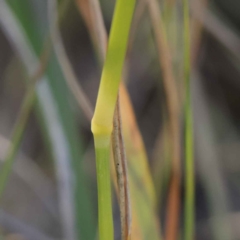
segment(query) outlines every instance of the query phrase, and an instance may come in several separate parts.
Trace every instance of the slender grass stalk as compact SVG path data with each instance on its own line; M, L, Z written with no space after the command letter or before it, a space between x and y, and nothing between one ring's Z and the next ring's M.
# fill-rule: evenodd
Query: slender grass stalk
M129 194L127 186L126 162L126 158L124 153L123 142L121 131L120 117L119 102L116 107L114 121L114 126L113 137L114 141L113 142L114 158L117 162L116 165L118 170L121 170L121 174L118 174L119 190L121 215L122 235L126 240L130 234L130 211ZM70 63L68 59L60 36L60 32L57 25L57 6L56 1L52 0L49 4L49 17L51 24L51 36L54 43L54 48L59 60L66 78L68 84L76 99L79 104L80 108L85 109L84 112L88 119L92 117L92 108L88 100L77 81L76 77ZM84 5L84 13L88 12L89 14L92 8L88 9L88 5ZM98 53L101 55L100 59L104 60L105 54L103 55L105 49L103 49L103 53ZM88 24L88 27L95 28L94 27L90 18L89 20L92 24ZM96 36L93 33L92 36ZM126 184L121 184L123 182ZM97 42L97 39L94 40ZM89 16L86 17L89 18Z
M116 4L113 21L110 34L108 48L101 79L99 91L95 110L92 122L92 129L94 136L103 135L107 135L111 134L112 130L112 122L118 90L118 88L121 76L126 50L131 21L135 4L135 0L128 1L126 0L122 1L118 0Z
M194 194L195 190L194 167L193 144L193 130L192 115L191 100L190 77L190 70L191 62L190 64L191 59L190 50L191 47L190 42L190 29L189 8L189 4L188 0L183 0L183 5L184 27L184 72L186 97L185 100L185 192L184 213L185 213L184 220L184 240L191 240L194 238L195 220L195 214L194 207L195 199Z
M135 6L135 0L118 0L116 4L110 33L109 42L106 58L103 69L97 101L92 123L92 131L94 136L97 170L98 192L98 200L99 204L98 208L99 214L99 240L109 240L113 239L113 222L112 215L111 194L110 171L110 165L109 161L110 155L110 139L113 127L112 125L115 106L117 98L119 85L127 47L127 43L132 19Z
M126 151L128 158L128 170L130 164L133 171L128 171L129 176L129 186L131 194L131 209L132 213L131 230L131 239L136 239L138 240L145 239L145 236L151 237L151 239L161 239L160 231L155 209L156 203L155 189L154 189L144 145L141 134L138 128L129 96L124 84L121 81L120 86L120 94L121 105L124 109L121 115L123 122L124 136L126 143ZM96 0L88 0L88 6L84 4L82 0L76 0L79 10L83 16L92 38L98 38L91 40L95 43L97 43L97 50L101 60L105 60L105 51L107 44L107 32L105 28L99 2ZM92 17L93 18L86 17L85 11L90 12ZM139 186L141 186L141 196L139 197L139 194L134 194L139 191ZM144 199L139 202L139 198ZM115 189L118 189L115 183ZM148 236L150 232L152 236ZM95 33L91 32L95 31ZM114 127L113 131L115 131Z
M127 91L122 81L120 84L120 93L121 107L125 107L121 115L122 116L124 132L124 137L127 142L126 147L126 151L128 158L128 163L134 171L128 171L129 179L129 186L131 194L131 212L132 217L131 226L131 239L135 239L139 240L143 239L151 233L151 239L161 239L161 236L159 228L159 223L157 219L157 215L155 209L156 198L147 158L144 145L141 134L137 125L130 99ZM97 47L98 55L102 61L105 59L105 54L107 43L107 34L98 0L89 0L88 5L82 0L76 0L76 3L85 21L94 44L97 43ZM143 201L139 202L139 196L135 193L139 191L139 187L141 184L141 192ZM117 185L114 181L116 192L120 199ZM91 13L91 18L85 14L86 11ZM123 204L120 200L120 209ZM128 51L130 48L129 43L128 42ZM126 208L128 204L126 201L125 206ZM125 221L129 218L126 216ZM146 2L142 2L144 6ZM115 170L113 167L111 171ZM123 177L125 177L123 172Z
M126 88L122 82L120 84L120 98L121 102L120 106L124 109L121 114L123 122L124 142L126 141L126 151L128 158L128 167L130 195L132 216L131 227L131 239L135 239L139 240L148 238L155 239L161 239L160 226L156 212L156 198L147 158L145 149L141 134L137 125L130 99ZM97 50L101 59L105 59L105 49L107 45L107 32L103 22L103 18L98 0L88 0L89 5L92 18L84 17L87 27L92 26L89 28L90 36L98 38L91 41L97 42ZM76 1L81 13L84 0L76 0ZM92 24L87 22L92 20ZM117 189L117 184L115 184L115 189ZM141 196L139 196L139 190L141 192ZM95 30L95 34L91 32ZM141 197L142 201L138 201ZM86 11L85 7L83 11ZM141 190L138 187L141 186Z
M170 184L168 200L167 212L166 229L166 240L174 240L177 238L179 221L180 197L180 183L181 179L180 164L180 156L181 152L180 147L180 137L179 114L179 98L175 78L174 80L173 68L171 60L171 56L169 44L168 45L166 30L163 21L159 5L157 0L147 0L149 11L155 37L160 67L161 67L163 76L163 83L166 94L166 101L169 120L169 133L171 138L171 142L172 174L172 178Z
M110 137L108 145L95 148L96 154L97 177L98 189L98 207L99 229L99 239L101 240L114 239L112 212L111 192L110 169L110 160L109 162L110 154L110 146L109 148L110 141ZM102 140L106 142L106 139ZM95 144L96 146L96 142L95 140Z

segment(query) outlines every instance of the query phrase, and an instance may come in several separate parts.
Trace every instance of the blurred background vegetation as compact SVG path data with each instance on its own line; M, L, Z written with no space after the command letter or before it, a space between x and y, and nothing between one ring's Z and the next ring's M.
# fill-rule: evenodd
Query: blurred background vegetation
M93 29L98 29L90 19L93 13L89 11L90 0L62 0L58 2L58 20L56 20L49 0L0 0L0 158L1 162L0 179L0 230L2 239L24 239L28 240L61 239L97 239L97 188L94 150L90 122L96 100L102 64ZM189 0L190 7L191 59L191 93L193 116L195 180L195 230L194 239L236 240L240 238L240 99L240 14L240 2L236 0ZM147 163L139 157L131 158L131 143L125 142L127 157L134 163L129 163L130 195L132 199L132 220L135 224L132 230L132 239L164 239L168 209L168 196L171 180L171 138L168 131L169 121L162 70L159 65L155 36L151 20L151 13L146 6L148 1L138 0L133 20L123 76L132 104L137 122L145 147L147 155ZM158 0L169 47L180 108L179 124L181 128L181 161L179 225L177 229L179 239L183 239L184 216L183 207L185 187L184 182L185 171L184 164L184 66L183 53L184 49L183 32L184 31L182 1L178 0ZM62 63L56 49L62 43L74 72L81 90L74 93L75 86L66 79L71 77L71 71L63 68L70 63ZM105 25L108 33L110 28L115 1L99 0ZM113 203L115 239L121 239L120 214L117 194L113 192ZM151 180L154 184L154 200L150 203L142 201L147 195L143 189L152 189ZM129 112L122 110L123 124L131 125L131 117ZM54 34L54 20L59 26L60 34ZM139 181L138 176L145 176L144 180ZM4 164L9 159L10 165Z

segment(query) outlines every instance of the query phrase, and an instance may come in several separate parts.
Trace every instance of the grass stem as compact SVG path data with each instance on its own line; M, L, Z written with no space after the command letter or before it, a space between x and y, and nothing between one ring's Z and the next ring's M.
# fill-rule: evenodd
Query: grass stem
M194 237L195 214L194 211L194 193L195 189L194 168L193 143L193 131L192 114L191 101L190 78L190 67L191 69L190 58L191 60L190 51L191 46L190 43L190 29L189 8L189 4L188 0L183 0L183 5L184 27L184 72L186 96L185 101L185 191L184 214L185 212L184 221L184 240L192 240Z
M110 149L109 147L105 147L101 146L103 147L95 147L96 155L97 176L98 192L98 216L100 221L99 222L99 239L106 240L114 239L113 238L113 224L112 211L111 192L110 169L110 163L109 159L110 155ZM107 138L109 143L110 145L110 138Z
M130 28L135 6L135 0L118 0L116 3L110 34L108 48L102 74L94 115L92 121L92 130L94 137L96 155L97 169L99 212L99 240L109 240L113 239L113 230L112 209L111 200L110 175L110 168L109 164L110 158L109 151L110 153L110 140L113 127L113 118L118 92L127 46Z
M169 122L169 131L171 144L172 172L172 177L170 185L169 192L167 208L166 232L165 236L166 240L174 240L177 238L179 221L180 199L180 183L181 179L180 164L180 156L181 152L180 147L180 137L179 114L179 96L173 71L170 48L167 37L166 30L158 1L156 0L147 0L149 10L149 14L151 19L153 30L155 37L159 60L160 67L162 70L163 82L164 88L166 95L166 100Z

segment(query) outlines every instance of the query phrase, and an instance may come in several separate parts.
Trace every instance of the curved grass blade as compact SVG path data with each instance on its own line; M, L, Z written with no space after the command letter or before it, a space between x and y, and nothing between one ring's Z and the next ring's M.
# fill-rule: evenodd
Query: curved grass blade
M79 147L80 145L73 116L67 100L68 95L66 86L59 67L54 57L50 59L50 65L47 72L49 78L43 77L37 88L38 105L42 113L42 118L45 123L45 128L48 135L58 171L57 171L59 182L63 185L59 185L60 202L62 214L64 232L67 239L75 239L77 229L79 236L85 236L86 239L95 239L95 226L91 212L92 208L89 206L91 203L88 198L88 194L84 185L85 177L81 167L81 155ZM14 18L9 21L18 27L14 29L4 28L17 48L30 74L34 73L38 61L35 53L39 52L38 46L38 42L41 42L41 38L35 41L35 37L40 34L30 34L28 30L38 31L40 28L28 26L34 23L31 11L26 13L28 5L23 7L18 1L12 1L11 6L17 15L19 20L24 19L21 23L24 25L24 31ZM23 35L23 31L28 32L27 36L30 37L29 43ZM15 41L16 33L21 36L21 41ZM76 183L73 186L73 181ZM32 19L28 21L25 19ZM77 224L75 221L77 218ZM10 14L9 16L14 16Z

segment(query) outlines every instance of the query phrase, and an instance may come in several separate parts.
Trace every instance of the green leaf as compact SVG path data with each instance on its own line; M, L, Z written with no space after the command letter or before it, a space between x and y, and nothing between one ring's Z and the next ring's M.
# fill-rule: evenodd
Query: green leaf
M69 92L60 68L54 54L50 60L46 75L41 80L37 87L37 95L38 109L40 112L40 117L44 122L45 132L48 138L47 143L51 143L52 154L55 160L59 184L60 204L63 218L63 224L65 235L69 239L75 239L75 233L77 230L79 239L95 239L95 224L93 218L91 202L86 185L87 180L82 167L82 153L81 142L79 138L78 131L73 112L69 103ZM21 45L19 47L19 41L14 41L10 34L11 40L19 52L30 75L33 73L39 61L37 56L41 51L42 46L45 39L44 32L48 33L48 25L45 24L47 11L41 11L46 8L45 4L37 1L32 1L26 0L22 1L10 0L9 5L16 16L15 22L18 30L22 35L25 42L25 50L28 49L28 57L26 57L27 53L23 49ZM39 9L40 12L35 12ZM65 194L62 190L65 189ZM10 29L4 30L11 31Z

